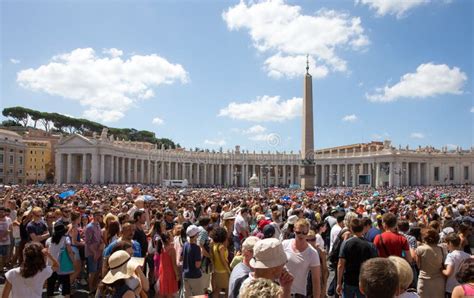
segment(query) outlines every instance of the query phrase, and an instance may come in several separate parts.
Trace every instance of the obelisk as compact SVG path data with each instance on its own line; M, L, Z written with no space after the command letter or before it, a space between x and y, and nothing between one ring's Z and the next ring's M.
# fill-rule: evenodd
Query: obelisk
M307 56L306 73L304 79L304 84L302 128L302 141L301 156L302 160L301 175L301 188L304 190L314 190L315 182L314 148L314 140L313 117L313 108L312 85L312 77L309 73L309 61Z

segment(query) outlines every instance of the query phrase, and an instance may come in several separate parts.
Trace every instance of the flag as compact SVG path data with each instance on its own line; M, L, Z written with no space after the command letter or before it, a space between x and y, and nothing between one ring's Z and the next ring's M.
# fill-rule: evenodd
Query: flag
M73 190L69 190L64 192L60 194L59 193L59 197L62 199L65 199L75 194L75 191Z
M417 198L421 199L423 197L420 191L419 190L418 188L415 193L415 194L417 197Z

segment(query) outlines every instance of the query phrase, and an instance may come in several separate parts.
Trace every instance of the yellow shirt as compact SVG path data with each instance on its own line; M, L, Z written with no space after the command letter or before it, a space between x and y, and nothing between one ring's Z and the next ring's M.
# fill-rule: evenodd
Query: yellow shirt
M223 273L227 272L226 266L225 266L221 260L219 249L224 244L214 244L212 247L212 260L214 267L214 272L219 273ZM227 262L228 255L228 251L227 248L223 248L225 249L224 254L224 261Z

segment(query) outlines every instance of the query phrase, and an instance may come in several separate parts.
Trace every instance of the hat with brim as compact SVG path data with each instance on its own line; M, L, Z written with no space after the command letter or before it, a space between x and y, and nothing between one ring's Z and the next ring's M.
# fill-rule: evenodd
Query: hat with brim
M130 278L134 273L137 267L143 265L144 258L134 258L129 255L126 251L121 250L114 253L109 257L108 261L109 267L109 271L106 275L101 281L105 284L112 284L117 280Z
M258 241L253 248L254 255L250 261L250 265L252 268L261 269L273 268L281 266L287 264L287 257L284 251L283 247L281 243L278 239L272 238L269 238Z

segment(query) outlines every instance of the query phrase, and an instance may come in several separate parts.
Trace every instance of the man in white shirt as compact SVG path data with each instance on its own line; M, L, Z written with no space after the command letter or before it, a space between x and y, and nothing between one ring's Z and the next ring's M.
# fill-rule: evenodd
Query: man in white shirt
M330 245L329 252L331 252L335 241L340 232L344 226L344 215L338 215L337 218L337 224L335 225L331 228L330 237Z
M293 275L294 279L291 288L291 294L297 297L305 297L309 295L306 293L307 285L307 279L310 269L312 276L312 281L313 297L321 297L321 287L320 278L321 274L319 254L312 246L307 243L306 238L309 231L309 222L305 219L298 219L294 227L295 239L284 240L282 243L284 250L288 259L286 266L289 272Z
M249 236L249 226L247 222L247 218L250 211L247 207L243 207L240 211L234 222L233 236L234 248L237 252L241 250L241 244L243 240Z

